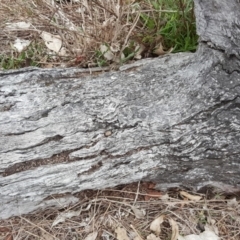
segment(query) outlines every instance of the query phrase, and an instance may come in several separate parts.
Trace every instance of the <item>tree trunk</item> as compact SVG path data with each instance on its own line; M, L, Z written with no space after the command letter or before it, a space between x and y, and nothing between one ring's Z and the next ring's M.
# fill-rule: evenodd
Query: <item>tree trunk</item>
M235 185L237 188L240 184L240 70L240 4L238 0L195 0L195 10L197 21L197 30L200 37L198 52L194 53L185 53L173 54L155 59L147 59L121 67L120 71L101 74L97 76L87 74L84 69L47 69L30 68L0 73L0 197L1 201L0 218L4 218L51 206L65 205L78 200L73 194L83 190L103 188L143 180L152 180L158 183L160 187L178 184L200 187L213 182Z

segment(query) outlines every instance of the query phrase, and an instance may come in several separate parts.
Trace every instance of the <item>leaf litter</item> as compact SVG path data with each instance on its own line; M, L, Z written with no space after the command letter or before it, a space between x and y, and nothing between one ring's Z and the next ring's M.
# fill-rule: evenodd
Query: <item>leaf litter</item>
M163 240L167 239L172 240L235 240L240 239L240 220L239 195L231 196L222 192L215 195L191 192L184 189L174 188L164 192L155 189L153 195L149 194L153 191L152 183L141 182L131 184L118 186L114 188L96 191L92 190L87 190L74 194L74 197L79 199L79 202L67 208L53 209L42 210L34 213L18 217L14 217L0 221L0 233L1 239L37 239L54 240L58 239L109 240ZM202 198L196 201L196 199L188 196L199 196Z

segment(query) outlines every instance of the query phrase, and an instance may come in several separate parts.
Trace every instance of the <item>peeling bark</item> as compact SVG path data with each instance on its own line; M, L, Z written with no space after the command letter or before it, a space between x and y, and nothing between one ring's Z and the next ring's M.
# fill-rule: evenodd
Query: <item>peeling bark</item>
M86 189L104 188L142 180L153 180L161 186L176 184L198 187L214 182L234 185L238 188L240 184L240 67L239 55L240 51L240 1L195 0L198 31L200 38L198 51L194 53L185 53L173 54L155 59L147 59L121 67L120 71L101 74L97 76L86 74L86 70L73 68L67 69L48 69L28 68L0 73L0 197L1 201L0 218L27 213L42 208L69 204L78 200L73 194ZM54 200L48 197L54 195Z

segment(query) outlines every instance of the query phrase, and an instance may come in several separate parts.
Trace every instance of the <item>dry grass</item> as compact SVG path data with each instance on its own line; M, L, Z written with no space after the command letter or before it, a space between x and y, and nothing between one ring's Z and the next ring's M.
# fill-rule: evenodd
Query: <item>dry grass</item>
M215 194L210 199L209 195L202 195L202 200L196 202L184 199L179 195L179 189L173 189L168 192L169 197L165 199L161 199L163 193L157 192L152 190L151 183L144 183L140 184L131 184L101 191L96 191L88 190L75 195L79 198L79 203L66 209L40 211L34 214L20 217L16 217L0 222L0 231L5 237L4 239L70 239L84 239L91 233L97 233L96 239L103 239L110 240L117 239L115 230L119 227L126 229L130 240L138 235L145 240L151 232L149 227L152 221L161 215L165 215L166 219L161 226L161 230L160 239L171 239L172 231L167 219L173 219L178 225L180 234L184 236L191 234L199 234L207 224L214 229L222 240L235 240L240 239L240 212L239 201L231 205L230 197L223 194ZM63 223L53 224L57 217L62 214L71 214L73 212L77 215L67 219ZM136 206L141 210L145 210L146 214L143 218L138 219L132 210L131 206Z
M0 26L3 30L0 34L1 48L0 63L0 67L5 68L17 68L32 65L37 65L42 67L71 66L91 67L96 65L101 66L114 64L120 65L132 59L136 58L154 56L164 54L164 40L160 33L166 24L166 18L164 14L169 13L177 13L176 9L187 8L192 12L192 5L186 3L192 0L180 0L178 5L171 9L159 0L155 1L145 0L92 0L66 1L60 0L56 1L52 0L34 0L30 1L22 0L1 0L0 11ZM62 42L62 51L64 48L65 53L61 54L51 51L46 47L41 35L44 31L58 37ZM31 45L19 53L12 47L15 38L19 38L31 41ZM21 21L32 24L29 29L7 28L7 25ZM107 51L111 54L110 58L105 55ZM105 46L109 50L103 51L102 46ZM180 23L177 19L175 24Z

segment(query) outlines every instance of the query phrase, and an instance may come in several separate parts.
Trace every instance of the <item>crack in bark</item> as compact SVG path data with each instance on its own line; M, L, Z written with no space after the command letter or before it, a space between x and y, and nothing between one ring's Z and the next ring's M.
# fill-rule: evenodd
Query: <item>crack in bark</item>
M30 160L25 162L17 163L6 169L4 171L2 174L4 177L17 173L29 170L31 170L40 166L58 163L71 162L83 160L97 158L98 154L85 157L81 158L81 157L70 158L69 155L73 152L80 150L84 148L88 148L92 147L97 144L97 142L101 139L99 139L95 141L89 146L85 146L78 148L73 149L66 151L64 151L59 154L55 154L52 156L48 158L42 159L38 159ZM40 146L46 144L51 141L59 141L64 137L60 135L55 136L44 139L41 143L39 143L33 146L31 146L31 148ZM109 159L122 157L131 154L133 154L135 151L131 150L125 154L121 155L112 156L104 150L100 151L100 155L106 155ZM97 170L101 165L103 165L98 163L93 165L90 170L87 171L83 174L87 174L87 172L92 172ZM116 126L114 121L114 123L103 123L101 124L105 124L109 127L110 126L114 128L115 129L122 129L121 127ZM111 132L110 136L111 134L112 136L113 131L109 129L103 134L105 135L101 138L109 137L108 134L106 136L106 132ZM134 128L138 125L137 123L132 126L128 126L123 129ZM29 148L24 148L22 149L13 149L10 151L17 150L22 150L27 149ZM15 134L14 133L10 135L18 135L20 134ZM136 151L138 151L142 148L138 148Z
M202 122L203 118L204 117L198 117L203 114L211 115L216 109L223 110L225 109L219 109L224 106L225 106L230 103L234 104L234 106L231 105L231 108L230 106L226 109L230 109L238 107L239 106L236 106L240 104L234 102L240 97L238 95L231 99L227 100L223 100L218 103L214 104L214 105L209 107L208 109L200 111L195 114L194 115L187 118L180 122L173 125L169 129L177 127L175 126L187 125L191 124L192 119L193 120L197 121L201 120ZM206 118L209 122L209 117L207 117Z
M41 128L39 127L37 128L35 128L31 130L25 130L22 132L12 133L8 133L3 136L14 136L25 135L23 134L34 132L38 130L39 129Z
M240 70L235 68L236 69L231 70L227 68L225 64L220 64L221 68L221 70L224 70L222 71L228 74L228 75L232 75L234 73L240 74ZM233 56L237 58L237 56L233 55ZM229 58L231 57L230 55Z
M48 158L43 159L39 159L31 160L19 163L17 163L6 169L4 171L2 175L4 177L17 173L29 170L31 170L40 166L52 164L68 162L72 162L77 160L79 160L75 158L71 159L69 158L69 154L73 152L81 149L82 148L79 148L71 150L61 152L60 154L55 154L52 156Z
M81 175L85 175L92 174L94 172L95 172L101 168L103 164L102 161L100 161L90 167L90 169L80 173L76 176L80 177Z
M114 155L114 156L110 154L107 152L105 151L107 150L102 150L100 154L103 155L107 156L108 159L116 159L124 157L130 156L141 151L149 150L154 147L160 146L165 144L169 144L169 142L163 142L165 143L151 145L147 146L142 146L135 148L137 149L132 149L128 151L123 154Z
M100 119L97 118L97 116L94 116L93 122L97 125L99 129L106 129L106 131L108 130L112 131L110 130L122 130L136 128L138 126L139 122L136 122L131 125L124 124L126 125L121 126L121 124L118 119L114 121L110 122L104 121L101 122Z
M37 144L29 146L25 148L19 148L11 149L8 151L3 152L5 151L2 152L5 153L6 153L19 150L26 150L30 148L38 147L46 144L52 141L59 141L64 137L60 135L54 135L56 136L49 137L45 139L41 142ZM14 134L14 133L11 135L17 135L19 134Z
M95 158L96 156L94 155L82 158L74 157L76 158L70 158L69 155L73 152L80 150L84 148L88 148L92 147L97 144L98 140L92 143L91 146L85 146L69 150L63 151L61 153L55 154L52 156L48 158L40 159L36 159L23 162L19 163L17 163L5 169L1 176L5 176L4 177L17 173L29 170L31 170L40 166L54 164L59 163L79 161L82 160Z
M152 146L139 147L135 149L130 150L123 154L119 154L114 156L110 154L105 150L103 150L98 154L92 155L85 157L81 158L81 157L70 158L69 155L73 152L83 149L83 148L89 148L89 146L87 147L86 146L66 151L61 152L60 154L56 154L48 158L31 160L25 162L17 163L12 166L5 169L1 176L5 177L17 173L29 170L31 170L40 166L52 164L56 164L67 162L81 161L82 160L93 159L99 156L100 155L105 155L105 156L104 160L109 159L116 159L132 155L141 151L145 150L149 150L153 147L162 145L167 143L161 143L163 144L159 144L151 145ZM92 165L91 169L83 173L85 174L95 171L101 167L102 165L102 161L101 161L96 164ZM99 141L95 141L90 147L94 146Z
M36 115L24 118L27 120L32 121L38 121L39 119L47 117L50 112L54 109L58 107L57 106L53 106L52 108L45 110L41 110L36 113Z

